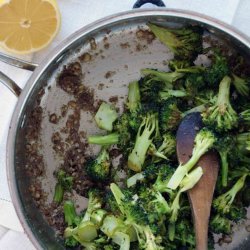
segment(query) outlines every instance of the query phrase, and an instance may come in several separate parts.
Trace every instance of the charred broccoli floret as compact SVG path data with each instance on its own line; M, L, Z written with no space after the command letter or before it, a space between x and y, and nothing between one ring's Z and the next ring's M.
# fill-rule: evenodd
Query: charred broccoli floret
M95 159L91 159L86 162L86 166L85 168L88 175L92 180L99 181L108 181L108 180L110 176L110 169L111 163L109 155L106 148L102 148L102 149L98 155Z
M179 185L184 177L195 165L203 154L207 152L213 145L216 140L216 139L213 133L209 130L205 128L198 132L195 138L195 144L193 149L192 156L188 161L188 162L184 164L180 164L173 175L168 183L167 187L171 189L176 189Z
M216 102L214 105L209 107L206 111L202 113L203 118L203 122L208 126L213 127L218 131L220 132L231 130L231 129L236 127L238 123L238 118L237 114L232 107L230 103L230 89L231 79L227 76L225 76L220 83L219 87L219 91Z
M193 26L176 29L166 28L168 27L162 27L152 24L148 24L149 27L156 37L172 51L177 59L181 59L185 60L192 61L198 56L198 54L202 53L203 48L202 45L202 34L203 32L201 28L197 26Z

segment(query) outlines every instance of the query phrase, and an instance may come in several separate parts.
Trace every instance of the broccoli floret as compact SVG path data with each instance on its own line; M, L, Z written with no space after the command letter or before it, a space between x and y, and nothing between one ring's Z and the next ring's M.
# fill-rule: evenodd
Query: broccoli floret
M229 219L235 222L237 222L243 219L246 219L247 210L246 209L242 204L238 204L238 202L236 205L232 204L230 208L229 213L227 215Z
M100 209L102 205L102 200L100 191L96 189L91 189L88 193L88 205L84 215L80 222L77 221L77 226L73 228L69 226L65 229L64 234L64 238L67 239L66 242L67 244L72 243L72 245L75 241L71 238L73 238L83 246L87 249L97 249L95 243L90 241L93 241L96 237L97 239L98 234L97 230L100 225L99 221L103 219L102 217L100 220L100 214L98 211L98 216L94 212ZM98 223L96 224L91 220L93 215L93 221L97 222ZM106 213L102 213L103 217ZM99 217L99 219L96 218Z
M250 153L250 132L244 132L246 133L241 133L236 136L236 145L238 149L242 154L246 154Z
M118 118L118 115L114 107L111 105L107 103L103 102L100 106L95 116L95 120L99 128L109 131L112 131L113 129L113 125L114 121Z
M186 60L180 60L172 59L174 60L170 60L168 64L169 68L173 71L175 71L185 68L190 68L188 67L192 66L190 62Z
M183 218L178 222L176 223L175 240L181 241L180 242L182 246L189 246L194 247L195 245L195 239L193 227L192 223L187 219Z
M128 167L132 170L138 172L140 172L144 163L146 157L147 151L149 147L152 142L153 135L156 130L157 118L155 114L147 114L143 120L139 129L137 133L135 144L135 145L131 153L129 154L128 159Z
M164 27L162 27L152 24L148 24L149 27L156 37L170 49L174 54L177 59L192 61L198 56L198 54L202 53L203 48L202 45L202 34L203 32L201 28L197 26L193 26L176 29L172 29Z
M168 131L176 129L182 118L182 113L177 106L177 102L176 99L172 98L171 99L161 102L159 110L159 124L161 132L164 133Z
M173 174L174 174L175 170L171 166L167 165L162 165L158 172L158 175L156 180L154 184L153 183L153 188L157 191L158 191L162 193L166 192L167 193L171 196L173 196L173 191L167 187L169 181Z
M213 55L212 56L212 62L211 67L207 68L206 73L205 71L204 77L205 81L211 86L217 86L217 85L224 77L230 73L230 71L227 60L219 51L214 51Z
M219 92L217 98L216 103L208 108L205 112L202 113L203 118L203 122L208 126L214 127L217 131L221 132L230 130L238 125L238 118L237 114L233 109L230 103L230 99L229 97L230 93L230 89L231 79L227 76L225 76L220 83L219 88Z
M72 201L65 201L64 204L63 208L64 214L64 219L68 226L77 226L79 224L80 220L80 216L77 215L74 204Z
M250 109L248 109L243 111L239 114L240 120L243 124L244 124L248 126L250 126Z
M107 148L102 148L102 149L98 155L95 159L91 159L86 162L86 167L85 165L86 172L91 179L97 181L108 181L110 176L110 171L111 163L109 155L106 149Z
M88 205L83 218L82 221L89 221L91 218L91 214L96 210L101 208L102 207L103 201L101 192L97 189L90 189L88 193Z
M224 234L230 234L231 232L231 222L228 218L224 217L221 215L220 214L216 214L215 216L210 219L210 226L212 231L217 234L223 233Z
M127 194L127 192L124 194L121 190L116 184L112 183L110 187L113 194L116 200L118 205L121 212L126 218L124 223L133 226L137 234L138 241L140 246L144 249L152 250L155 249L164 249L158 244L157 240L157 237L153 234L148 224L148 218L147 214L143 208L140 204L140 203L135 201L132 196Z
M237 194L243 187L244 186L247 175L248 174L245 174L241 177L240 177L230 190L216 198L213 202L213 205L215 209L219 212L223 214L229 213L230 211L231 206Z
M229 166L228 159L228 155L233 148L234 146L234 142L233 138L229 135L227 135L223 137L219 137L216 141L215 146L215 148L219 153L221 161L221 183L223 187L226 187L228 183L228 164Z
M193 151L192 153L192 157L184 164L180 164L171 178L168 183L167 187L171 189L176 189L179 185L184 177L195 165L203 154L207 152L213 145L216 140L216 139L213 133L209 130L205 128L204 128L198 132L195 138Z
M136 185L138 182L142 182L151 181L157 178L159 170L160 172L162 168L163 170L165 166L165 164L158 164L152 163L148 165L146 165L145 164L144 169L142 172L138 173L137 173L133 175L127 179L127 187L131 187Z
M72 190L73 182L73 177L69 175L68 176L64 170L59 170L56 176L57 178L57 182L55 188L53 200L55 203L59 204L62 202L64 193L66 191L70 191Z
M175 137L169 133L167 133L163 135L163 140L161 144L158 149L156 147L152 142L148 150L148 154L152 156L153 156L152 161L156 163L162 160L163 159L168 160L168 158L172 156L175 151L176 143Z
M235 87L235 88L239 94L246 97L249 96L250 89L249 84L249 80L242 78L234 74L232 74L233 78L233 81L232 82Z

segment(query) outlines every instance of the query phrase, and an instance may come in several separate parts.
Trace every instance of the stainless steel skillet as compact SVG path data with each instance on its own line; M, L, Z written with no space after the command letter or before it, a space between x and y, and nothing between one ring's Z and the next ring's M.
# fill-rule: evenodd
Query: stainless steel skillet
M7 157L7 171L13 202L23 227L37 249L63 249L63 246L52 228L42 214L46 213L43 208L51 202L55 181L53 174L54 170L65 163L65 155L69 152L85 149L85 135L98 132L91 121L91 112L90 107L96 107L92 99L78 99L70 90L66 93L55 81L65 65L69 65L73 62L79 62L74 70L81 73L81 86L87 86L89 93L95 100L100 99L110 101L115 101L117 106L122 107L123 98L126 94L126 85L131 81L140 77L140 69L147 67L166 69L166 62L173 57L172 53L156 40L152 40L145 30L147 21L175 27L188 23L201 25L220 42L225 43L230 49L238 51L249 59L250 55L250 41L244 35L225 24L213 19L190 12L184 11L160 9L154 10L135 10L114 15L98 21L79 30L63 42L37 67L20 95L14 112L9 131ZM249 235L244 229L235 234L233 243L226 246L226 249L250 249L250 240ZM59 131L60 139L65 151L60 151L55 143L56 138L52 137ZM75 155L73 167L78 168L82 161ZM76 111L79 123L72 126L72 118ZM78 140L73 137L70 133L72 127L78 132ZM74 197L82 204L87 202L76 193ZM95 147L85 152L78 153L94 153ZM63 114L64 108L68 103L67 112ZM52 118L56 113L56 123ZM83 184L85 180L80 180L79 185ZM6 77L2 81L9 82ZM69 130L65 129L69 123ZM75 103L81 106L76 107ZM13 92L18 93L18 89Z

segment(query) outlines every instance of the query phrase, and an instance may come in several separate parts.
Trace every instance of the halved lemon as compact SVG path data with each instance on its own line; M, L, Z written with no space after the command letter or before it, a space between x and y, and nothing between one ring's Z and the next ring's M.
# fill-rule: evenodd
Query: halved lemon
M53 39L56 35L60 27L60 15L58 6L56 0L0 0L0 45L5 49L13 53L24 54L35 52L47 46Z

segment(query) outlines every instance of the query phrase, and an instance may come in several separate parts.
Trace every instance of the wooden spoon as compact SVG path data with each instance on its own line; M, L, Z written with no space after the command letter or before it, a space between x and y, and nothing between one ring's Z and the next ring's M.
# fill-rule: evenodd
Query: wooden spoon
M193 216L195 232L196 242L196 250L207 250L208 230L208 226L211 207L212 200L217 178L218 175L219 163L217 154L213 151L209 151L199 159L197 166L201 166L203 170L203 175L197 184L192 189L188 191L188 194ZM193 113L186 116L182 121L178 129L177 134L177 156L180 163L186 163L191 157L194 144L194 139L197 133L202 127L202 121L200 113Z

